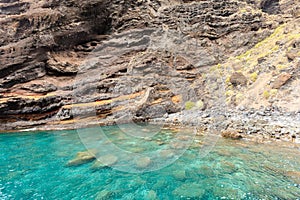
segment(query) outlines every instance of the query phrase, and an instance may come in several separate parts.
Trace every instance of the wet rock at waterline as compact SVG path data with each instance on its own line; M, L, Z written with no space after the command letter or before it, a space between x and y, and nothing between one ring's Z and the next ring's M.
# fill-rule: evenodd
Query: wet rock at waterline
M238 140L236 139L241 139L244 137L237 131L232 129L228 129L226 130L222 130L221 133L222 137L232 139Z

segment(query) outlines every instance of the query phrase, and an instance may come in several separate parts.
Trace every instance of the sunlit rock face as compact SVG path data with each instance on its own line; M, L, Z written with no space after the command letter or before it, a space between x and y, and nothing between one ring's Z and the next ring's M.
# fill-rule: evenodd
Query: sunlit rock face
M161 0L150 1L142 0L138 1L102 0L85 1L69 0L65 1L47 0L39 1L1 0L0 8L0 129L17 129L43 125L51 128L58 127L71 127L74 122L81 126L98 121L102 124L121 123L131 121L141 121L164 116L184 110L186 101L203 101L206 109L223 106L227 103L226 98L226 73L219 74L214 72L218 67L252 48L259 42L270 36L279 25L292 22L296 25L299 15L299 3L291 1L241 1L237 0L199 1ZM248 71L243 73L247 79L251 79ZM247 81L245 88L251 87L251 81ZM291 63L296 65L299 60L295 59ZM229 75L233 73L231 69L226 71ZM238 102L228 102L235 106ZM244 89L241 94L248 92Z

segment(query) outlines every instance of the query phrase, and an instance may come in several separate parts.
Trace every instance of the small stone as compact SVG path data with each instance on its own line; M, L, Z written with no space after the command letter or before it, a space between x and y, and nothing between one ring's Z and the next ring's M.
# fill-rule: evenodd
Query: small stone
M159 146L166 144L165 143L163 140L159 139L157 139L156 142Z
M203 118L207 118L211 116L210 115L209 113L205 113L204 114L203 113L201 117ZM201 119L200 118L200 120L201 120Z
M243 106L241 106L237 108L241 111L245 111L247 109Z
M298 51L293 50L295 51L288 51L286 54L287 58L292 61L296 58L298 57L297 52Z
M203 101L201 100L200 100L196 102L196 107L200 110L205 110L205 106L206 107Z
M257 115L262 116L266 116L264 112L263 111L259 111L258 110Z
M262 57L261 57L257 59L258 63L260 64L266 61L266 58Z

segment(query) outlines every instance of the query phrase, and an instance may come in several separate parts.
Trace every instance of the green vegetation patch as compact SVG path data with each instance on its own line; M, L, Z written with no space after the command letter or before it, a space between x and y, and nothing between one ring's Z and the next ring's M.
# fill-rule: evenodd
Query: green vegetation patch
M185 108L186 110L190 110L195 107L195 103L191 101L187 101L185 104Z

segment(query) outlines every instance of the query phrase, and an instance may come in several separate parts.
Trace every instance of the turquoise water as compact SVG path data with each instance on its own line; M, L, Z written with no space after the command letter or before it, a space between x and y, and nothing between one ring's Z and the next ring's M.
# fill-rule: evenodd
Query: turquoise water
M75 131L32 132L0 134L0 199L96 199L161 199L165 200L174 199L300 199L300 151L298 147L293 146L258 144L245 141L230 141L212 135L213 141L204 136L193 136L193 143L186 143L190 147L180 155L173 155L174 160L166 166L156 164L165 163L164 159L154 161L143 169L150 172L138 173L130 173L117 170L115 166L96 169L92 168L94 161L77 166L67 166L66 164L75 157L77 152L85 151L86 141L81 139L83 133L96 132L101 128L81 129L80 135ZM185 149L181 147L169 145L171 140L179 132L189 135L188 131L175 129L171 130L165 129L150 137L123 134L130 131L131 127L123 127L122 131L116 126L102 128L101 132L105 134L110 141L128 152L142 153L147 152L154 152L167 146L171 146L168 150L174 149L175 154L181 154L175 149ZM140 169L129 165L121 169ZM105 142L100 144L97 148L105 147ZM103 135L95 140L104 141ZM116 163L122 163L120 155ZM184 142L187 138L179 138ZM104 149L97 150L107 153Z

